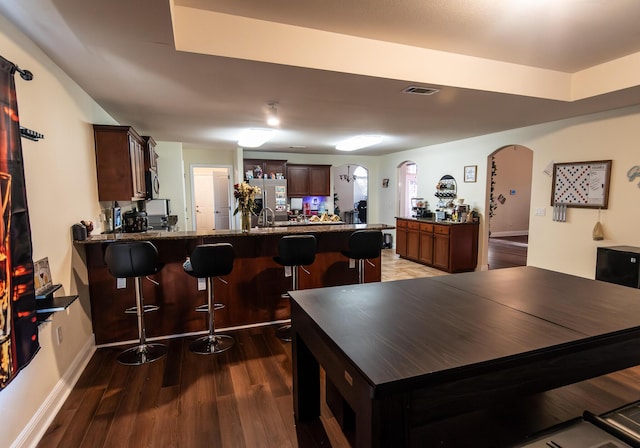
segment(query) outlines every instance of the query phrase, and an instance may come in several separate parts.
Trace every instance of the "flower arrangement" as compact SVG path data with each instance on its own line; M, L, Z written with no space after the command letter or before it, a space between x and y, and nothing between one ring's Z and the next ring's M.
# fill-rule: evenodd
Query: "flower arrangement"
M235 216L239 211L243 214L255 214L254 209L256 204L255 199L261 192L260 188L252 186L245 182L234 185L234 196L237 201L237 205L234 211Z

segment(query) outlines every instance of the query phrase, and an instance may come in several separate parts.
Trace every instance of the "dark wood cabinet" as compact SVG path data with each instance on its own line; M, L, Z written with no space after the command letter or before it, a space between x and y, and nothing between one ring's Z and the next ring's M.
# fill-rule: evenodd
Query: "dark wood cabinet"
M252 171L252 176L256 179L258 170L256 167L264 174L270 175L280 173L284 176L286 176L287 170L287 160L243 159L244 171L244 177L246 181L248 171Z
M146 195L145 174L145 153L146 143L132 127L126 126L94 125L95 149L98 186L99 201L127 201L144 199Z
M419 260L419 256L420 252L419 249L420 239L419 224L414 221L410 221L407 223L406 256L407 258L415 261Z
M396 252L401 258L406 258L406 253L407 231L407 225L408 221L404 220L398 219L396 223Z
M434 267L444 270L449 270L450 266L450 244L449 229L442 226L436 226L433 235L433 252L432 263Z
M434 235L433 231L434 225L421 223L420 226L419 256L419 261L425 264L431 265L434 261Z
M288 196L300 197L305 196L330 196L330 165L311 165L287 164L287 184Z
M443 270L450 272L458 272L473 271L477 265L478 245L478 235L479 227L478 223L467 223L441 224L408 219L396 219L396 252L401 257Z

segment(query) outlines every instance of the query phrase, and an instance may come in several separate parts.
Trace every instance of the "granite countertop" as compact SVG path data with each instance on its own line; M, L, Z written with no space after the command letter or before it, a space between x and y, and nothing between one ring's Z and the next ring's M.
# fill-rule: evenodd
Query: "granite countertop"
M472 223L464 222L460 222L449 220L437 220L433 218L418 218L412 217L396 216L396 219L399 219L427 223L445 225L449 225L472 224L478 224L478 222L470 222Z
M166 231L150 230L145 232L129 233L113 233L89 235L86 240L79 241L75 239L74 243L81 244L103 243L117 241L129 241L162 239L167 240L196 239L206 237L226 237L230 236L239 237L255 237L267 235L281 235L311 232L318 233L343 232L351 232L355 230L368 229L381 230L394 229L395 226L383 224L347 224L333 223L329 224L317 223L312 223L312 225L294 225L260 228L252 228L250 232L244 233L240 230L183 231Z

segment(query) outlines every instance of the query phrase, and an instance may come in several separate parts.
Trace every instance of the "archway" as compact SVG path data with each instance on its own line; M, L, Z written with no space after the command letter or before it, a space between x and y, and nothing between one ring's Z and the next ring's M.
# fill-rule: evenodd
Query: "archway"
M410 217L412 210L411 198L417 197L418 186L417 183L417 163L410 161L404 161L399 165L397 171L398 183L397 216Z
M489 174L487 178L488 185L487 224L487 251L488 269L495 269L527 265L527 256L531 195L531 190L533 159L533 151L526 147L518 145L510 145L499 148L488 157Z

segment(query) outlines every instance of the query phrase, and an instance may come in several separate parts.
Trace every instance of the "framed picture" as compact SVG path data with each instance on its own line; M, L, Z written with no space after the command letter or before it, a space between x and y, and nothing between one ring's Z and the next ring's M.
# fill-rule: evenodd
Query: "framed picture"
M464 182L476 182L477 178L477 165L473 165L471 166L465 166L464 169Z

